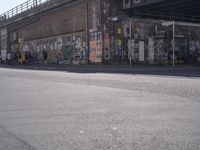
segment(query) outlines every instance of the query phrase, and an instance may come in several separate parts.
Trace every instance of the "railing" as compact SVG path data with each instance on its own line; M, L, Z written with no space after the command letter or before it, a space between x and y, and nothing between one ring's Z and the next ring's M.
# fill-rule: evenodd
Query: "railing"
M0 23L5 21L17 15L27 11L34 8L47 2L51 0L30 0L26 1L27 2L21 4L14 8L0 15Z

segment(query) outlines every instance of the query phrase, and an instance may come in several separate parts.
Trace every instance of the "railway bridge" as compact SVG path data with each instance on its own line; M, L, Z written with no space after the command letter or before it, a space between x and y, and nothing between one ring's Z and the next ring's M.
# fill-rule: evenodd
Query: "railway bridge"
M120 64L142 64L146 63L155 64L169 64L198 63L200 55L200 1L196 0L183 0L179 1L167 0L123 0L119 1L111 0L28 0L28 1L0 15L0 43L1 59L6 60L6 53L12 53L13 58L17 62L17 54L22 53L28 53L32 63L43 63L42 53L46 51L48 55L48 63L59 64L72 64L76 65L93 63L104 64L102 63L111 64L115 63Z

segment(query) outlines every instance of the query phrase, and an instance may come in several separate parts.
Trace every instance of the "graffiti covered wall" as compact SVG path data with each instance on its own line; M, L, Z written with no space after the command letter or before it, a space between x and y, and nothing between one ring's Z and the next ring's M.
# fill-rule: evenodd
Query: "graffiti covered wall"
M2 28L1 30L0 28L0 52L1 60L5 61L6 59L8 49L7 46L7 41L8 43L7 38L8 38L7 33L7 29L6 28Z
M85 32L80 32L82 33L67 34L54 37L52 37L41 39L31 41L27 41L25 42L23 47L23 51L27 51L30 52L33 57L35 62L42 63L43 61L43 51L46 51L48 55L47 61L51 64L72 64L77 65L84 64L87 62L86 51L87 47L86 49Z
M160 64L172 64L173 55L172 44L172 26L166 27L162 26L162 21L158 20L154 20L137 18L132 18L130 24L130 18L127 16L123 16L123 18L117 22L111 23L112 28L110 32L111 36L110 40L111 48L111 57L112 61L120 61L129 63L129 61L131 58L133 63L139 63ZM175 63L180 64L192 62L196 62L200 55L199 49L200 33L200 28L195 28L188 26L184 26L178 25L176 26L175 51ZM120 59L116 60L116 56L123 57ZM119 46L122 42L122 47L120 51ZM119 28L123 29L119 33ZM120 37L120 33L123 32ZM128 57L126 56L128 52ZM118 40L121 39L122 41Z
M51 11L40 16L36 16L9 26L9 47L7 47L6 35L1 35L1 49L8 49L14 52L23 50L31 53L33 60L38 63L43 62L43 51L47 51L48 56L47 63L60 64L85 64L86 62L97 63L120 63L124 64L133 63L168 64L172 64L172 26L165 27L162 25L163 21L137 17L131 16L131 13L125 12L121 9L122 1L108 0L88 0L90 1L79 0L60 8L56 8L55 12ZM176 63L180 63L195 62L200 56L200 28L181 25L176 25L176 31L175 55Z
M89 7L90 11L89 16L90 16L89 29L89 36L90 40L89 45L90 48L89 53L90 53L89 58L90 62L95 63L100 63L102 62L103 52L103 47L102 30L101 13L101 0L91 0L90 3Z

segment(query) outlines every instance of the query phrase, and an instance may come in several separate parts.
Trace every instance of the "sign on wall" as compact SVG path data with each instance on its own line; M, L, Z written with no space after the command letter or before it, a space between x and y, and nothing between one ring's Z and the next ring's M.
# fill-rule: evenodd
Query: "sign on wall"
M7 29L4 28L0 30L0 35L3 36L7 35Z

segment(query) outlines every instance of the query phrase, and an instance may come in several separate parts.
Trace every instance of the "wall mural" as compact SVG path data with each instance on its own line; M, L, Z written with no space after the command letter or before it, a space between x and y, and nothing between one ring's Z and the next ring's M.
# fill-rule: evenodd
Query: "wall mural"
M194 62L198 59L199 62L200 60L199 61L200 57L199 59L200 55L200 41L190 41L189 44L189 56L191 60L189 60Z
M199 56L200 52L200 41L190 41L189 43L190 55L197 56Z
M167 52L165 50L165 40L163 39L156 39L155 44L156 49L155 50L155 62L158 63L165 63L167 60Z
M48 56L47 61L51 64L72 64L76 65L85 64L87 61L87 55L86 51L87 49L85 39L85 33L75 33L73 34L63 35L55 37L50 37L48 38L25 42L23 48L24 46L23 51L27 51L30 52L31 56L32 56L34 61L40 63L44 62L43 61L43 51L46 51Z
M90 35L90 56L89 58L90 62L97 63L101 63L102 61L103 54L102 47L103 43L102 45L102 34L99 30L99 32L91 32Z

